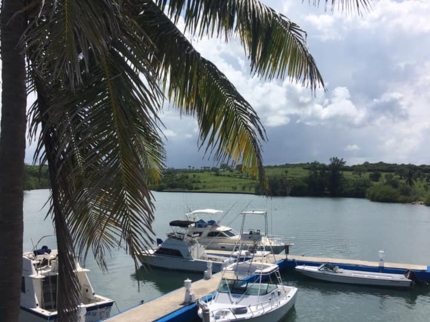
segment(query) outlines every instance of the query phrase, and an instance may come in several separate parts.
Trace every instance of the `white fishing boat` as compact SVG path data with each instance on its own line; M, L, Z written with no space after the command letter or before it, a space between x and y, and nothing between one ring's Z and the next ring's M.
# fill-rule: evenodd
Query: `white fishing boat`
M237 262L226 267L223 271L221 281L217 289L210 300L206 302L199 300L198 316L205 322L221 321L278 321L282 319L295 304L297 296L297 288L289 286L283 284L279 270L279 265L269 262L268 257L263 257L257 260L255 258L248 261ZM243 218L241 232L241 245L246 245L251 241L256 248L261 241L263 236L258 233L243 232L245 217L249 215L264 215L265 212L252 211L242 212Z
M45 321L54 322L58 322L57 309L58 265L58 251L44 246L42 248L31 252L27 252L23 253L23 266L20 309L19 322L40 322ZM76 272L78 276L81 287L81 303L78 308L79 322L95 322L109 317L114 300L95 294L87 275L88 269L82 268L76 261Z
M159 245L154 249L143 251L139 258L143 265L149 265L153 267L176 270L196 272L204 272L210 268L213 274L219 272L226 266L234 262L234 259L228 258L221 256L207 254L204 246L199 243L196 236L189 235L187 229L192 222L188 221L175 220L169 223L174 232L168 233L166 241L158 241Z
M407 278L401 274L394 274L378 272L359 271L357 270L342 269L328 263L324 263L319 266L296 265L295 270L306 276L316 279L330 282L352 284L387 287L406 288L412 286L413 282L412 280Z
M231 227L222 225L219 220L224 211L212 209L202 209L189 212L185 214L186 220L193 222L188 228L188 233L192 235L198 235L199 243L205 246L207 250L216 250L231 251L235 249L239 243L240 234ZM286 245L288 248L291 244L287 243L287 238L280 236L269 236L268 231L267 220L266 223L264 233L258 251L266 251L271 248L271 252L278 254L285 250ZM257 250L252 249L254 243L248 242L244 243L248 245L249 251L254 252Z

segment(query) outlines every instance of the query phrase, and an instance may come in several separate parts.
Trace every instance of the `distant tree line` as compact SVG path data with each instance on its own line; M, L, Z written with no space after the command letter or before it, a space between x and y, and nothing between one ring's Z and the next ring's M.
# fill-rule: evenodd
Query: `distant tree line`
M47 166L34 166L26 165L25 168L24 190L45 189L50 188L49 175Z
M271 196L286 196L343 197L366 198L372 201L401 203L420 202L430 205L430 166L426 165L399 164L382 163L384 162L372 163L366 162L360 165L347 166L344 158L332 157L329 164L317 162L298 164L289 164L266 167L269 192ZM241 172L241 165L231 166L224 164L218 167L208 167L181 169L168 168L164 170L161 182L151 185L151 190L162 191L218 191L213 188L213 183L228 179L228 187L221 192L234 192L263 194L261 187L250 178ZM31 166L26 166L25 190L49 188L49 184L47 167ZM301 169L300 175L293 176L290 172L297 168ZM211 179L203 177L203 173L210 174Z
M272 176L268 178L270 194L274 196L318 196L366 198L372 201L401 203L420 202L430 205L430 166L424 165L419 166L408 164L390 164L381 162L372 164L367 162L361 165L347 166L345 160L333 157L328 165L318 162L314 162L302 165L303 169L308 170L307 175L299 178L290 178L286 176ZM256 186L256 194L264 193L260 187ZM344 173L346 172L351 174L347 179Z

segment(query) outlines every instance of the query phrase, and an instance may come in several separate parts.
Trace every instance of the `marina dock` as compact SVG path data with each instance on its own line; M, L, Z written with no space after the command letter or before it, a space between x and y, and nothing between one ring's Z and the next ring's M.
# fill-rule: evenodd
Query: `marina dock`
M192 320L197 317L197 312L196 303L190 304L184 304L185 292L185 286L181 288L148 302L120 313L106 320L109 322L138 322L155 321L162 322L166 321L184 322ZM279 265L281 270L293 269L297 265L306 265L317 266L328 261L342 268L367 271L379 271L402 274L408 270L412 270L420 281L430 282L430 266L423 265L407 264L384 262L382 268L380 262L357 260L320 257L312 257L286 254L269 255L267 259L271 259ZM209 280L202 279L192 283L191 290L196 300L209 294L215 291L223 274L217 273L212 276Z
M106 320L110 322L132 322L155 321L173 321L174 315L173 317L172 312L176 312L176 316L180 316L180 319L175 319L175 321L189 321L187 312L192 310L192 314L196 316L197 310L196 303L184 304L185 294L185 287L182 287L158 298L118 314ZM221 279L222 273L218 273L213 275L211 279L203 279L193 282L191 288L191 293L198 299L212 293L217 287Z

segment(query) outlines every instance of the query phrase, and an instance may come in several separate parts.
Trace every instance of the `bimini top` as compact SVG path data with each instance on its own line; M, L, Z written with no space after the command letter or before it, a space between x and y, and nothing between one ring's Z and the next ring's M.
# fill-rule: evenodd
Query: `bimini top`
M244 211L239 214L243 215L264 215L268 212L261 210L247 210L249 211Z
M195 210L189 213L190 214L204 213L213 215L215 214L219 214L224 212L220 210L210 209L202 209L200 210Z
M169 223L170 226L175 227L181 227L186 228L195 223L193 222L195 221L178 220L174 220Z

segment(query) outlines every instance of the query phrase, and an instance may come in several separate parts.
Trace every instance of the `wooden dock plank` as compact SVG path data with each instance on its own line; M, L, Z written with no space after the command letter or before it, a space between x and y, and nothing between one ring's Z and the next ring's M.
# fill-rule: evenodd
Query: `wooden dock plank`
M145 303L134 308L107 319L106 321L113 322L137 322L154 321L164 316L184 307L185 287L182 287L165 295ZM213 292L216 290L223 274L219 273L213 275L211 279L209 280L202 279L192 283L191 290L195 297L197 299Z

